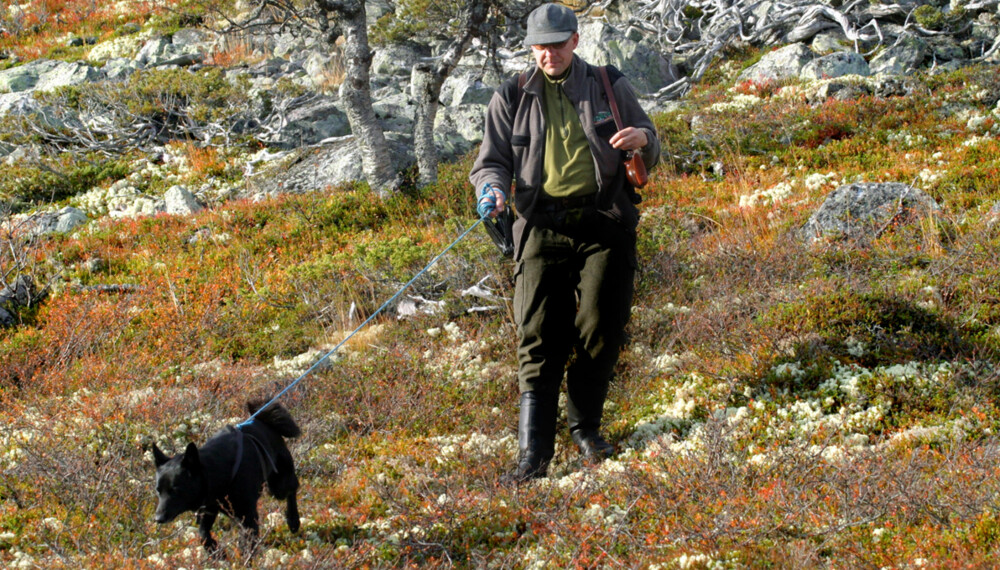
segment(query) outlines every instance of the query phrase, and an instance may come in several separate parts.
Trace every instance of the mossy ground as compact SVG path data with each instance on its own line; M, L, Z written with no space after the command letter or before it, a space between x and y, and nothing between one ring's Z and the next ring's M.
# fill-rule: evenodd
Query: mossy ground
M638 290L630 333L607 409L607 432L623 453L600 467L583 466L563 433L549 480L515 489L497 486L497 478L514 462L517 389L509 263L498 256L484 232L474 232L417 282L410 293L445 302L440 313L401 320L383 314L285 398L305 434L292 445L301 478L302 533L289 535L272 500L261 501L265 529L258 567L886 567L991 565L998 548L997 447L998 235L988 212L998 200L997 74L987 67L913 79L925 87L910 96L808 105L797 86L732 85L739 63L722 66L714 83L698 88L679 111L655 116L667 155L643 193ZM202 557L190 515L166 526L155 526L150 442L175 450L241 418L246 398L273 394L298 375L283 364L308 350L333 347L476 219L466 178L473 157L443 167L438 185L380 201L358 185L301 195L224 203L192 216L96 221L73 234L20 244L35 273L51 281L53 293L0 334L0 561L49 567L211 567L243 565L235 531L226 520L216 530L230 558L217 562ZM941 203L941 217L887 229L862 250L837 241L808 247L793 234L837 184L860 180L914 183ZM488 303L458 293L483 279L500 298ZM91 285L136 285L125 293L101 293Z

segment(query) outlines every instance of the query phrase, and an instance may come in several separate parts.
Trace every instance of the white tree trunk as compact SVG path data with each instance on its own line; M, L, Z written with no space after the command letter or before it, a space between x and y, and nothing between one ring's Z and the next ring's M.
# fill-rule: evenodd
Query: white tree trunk
M416 156L419 175L418 183L421 187L433 184L437 179L439 158L434 139L434 125L439 104L439 98L444 78L437 74L430 66L423 64L418 64L413 67L411 78L411 94L416 103L414 137L414 151Z
M434 125L439 105L440 91L445 80L455 68L467 49L473 37L484 32L483 25L489 13L490 4L489 0L475 0L466 4L464 15L465 25L460 35L448 46L435 65L427 63L417 63L411 71L411 94L416 103L414 139L414 149L417 160L420 186L426 186L437 181L438 165L439 159L434 139Z
M399 189L401 178L395 170L389 146L373 109L370 85L370 67L372 55L368 42L366 13L363 0L353 0L338 2L319 0L318 4L323 8L339 15L345 41L343 48L346 67L346 76L340 90L349 122L362 154L362 168L371 189L381 197L385 197Z

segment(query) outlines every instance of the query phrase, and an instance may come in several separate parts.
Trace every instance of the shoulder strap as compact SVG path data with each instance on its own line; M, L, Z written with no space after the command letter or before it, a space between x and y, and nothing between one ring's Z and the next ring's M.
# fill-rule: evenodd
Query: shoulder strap
M620 132L624 127L620 115L611 83L605 66L600 66L598 69L601 76L605 92L617 127Z
M521 100L524 95L524 89L523 89L528 77L528 72L524 72L518 75L516 96L513 108L513 112L512 116L516 116Z

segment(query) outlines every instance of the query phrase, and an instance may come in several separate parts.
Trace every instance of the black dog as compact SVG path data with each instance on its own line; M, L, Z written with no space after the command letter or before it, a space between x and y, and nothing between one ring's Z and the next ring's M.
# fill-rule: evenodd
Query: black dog
M195 511L202 543L211 554L218 545L210 531L220 511L238 521L256 544L259 527L257 504L265 481L274 498L286 501L285 518L291 532L297 532L300 525L296 496L298 484L292 457L283 439L297 437L302 433L287 410L279 404L274 404L258 414L250 424L235 428L229 427L217 433L200 448L190 442L183 454L168 458L154 443L153 450L156 468L156 489L159 500L154 519L158 523L168 523L184 512ZM260 403L247 403L247 410L252 414L260 407Z

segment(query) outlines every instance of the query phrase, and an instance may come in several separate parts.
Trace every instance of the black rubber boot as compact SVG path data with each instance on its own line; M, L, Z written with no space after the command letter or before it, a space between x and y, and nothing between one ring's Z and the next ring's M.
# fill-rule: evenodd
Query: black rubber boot
M605 440L599 432L603 415L603 408L608 389L608 382L590 384L587 390L569 388L567 402L567 418L571 436L579 451L588 462L600 462L612 456L615 452L614 446Z
M516 469L500 478L503 484L519 484L534 479L546 477L548 466L554 454L555 429L558 401L557 396L532 391L521 393L518 433L519 457Z

